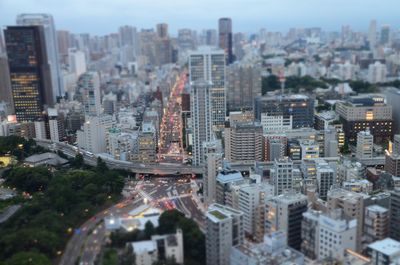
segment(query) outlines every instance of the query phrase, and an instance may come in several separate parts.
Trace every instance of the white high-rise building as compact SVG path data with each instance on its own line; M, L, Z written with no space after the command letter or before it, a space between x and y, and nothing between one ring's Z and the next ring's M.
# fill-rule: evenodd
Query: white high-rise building
M197 81L190 84L191 91L190 100L190 104L192 119L193 149L192 147L193 159L193 165L199 165L204 162L203 143L208 142L212 140L212 126L210 90L210 83L203 81Z
M368 81L371 83L379 83L386 82L387 69L386 65L381 63L381 62L378 61L373 64L370 64L368 70Z
M86 63L85 53L74 48L70 48L68 51L68 56L69 70L76 75L77 79L82 74L86 72L87 68Z
M368 36L368 40L370 49L374 48L376 46L377 38L377 24L376 20L371 20L369 28Z
M374 142L373 136L370 132L369 130L365 131L360 131L357 135L357 142L356 157L361 160L364 159L371 159L373 156L373 140Z
M225 79L225 54L223 50L217 49L206 46L201 48L197 51L191 52L189 56L189 82L201 81L210 83L211 116L212 120L212 125L218 128L223 128L225 120L226 110L226 97L225 92L226 88Z
M42 121L34 121L35 135L36 139L38 139L42 140L47 139L46 132L45 123L42 119Z
M243 214L242 212L229 207L218 204L211 204L208 209L206 215L206 265L230 265L230 256L232 246L237 246L243 243L244 238L243 223Z
M343 260L344 255L346 249L356 250L357 230L357 220L355 219L347 220L342 217L342 209L337 209L330 212L329 211L329 215L320 215L319 218L318 229L319 239L318 256L319 260L331 257Z
M83 149L94 154L103 153L107 152L107 146L106 141L109 130L112 126L113 122L112 120L112 116L106 115L99 116L86 116L86 120L82 127L82 129L77 131L77 137L78 147Z
M87 72L81 75L78 81L78 89L81 94L84 108L85 115L91 115L95 116L100 115L101 111L101 99L100 84L100 80L99 76L97 72Z
M17 25L24 26L43 26L45 38L47 57L49 61L50 70L52 87L53 91L53 95L54 103L57 97L64 96L64 92L62 76L60 68L60 63L58 51L58 41L54 21L52 15L48 14L19 14L16 19Z

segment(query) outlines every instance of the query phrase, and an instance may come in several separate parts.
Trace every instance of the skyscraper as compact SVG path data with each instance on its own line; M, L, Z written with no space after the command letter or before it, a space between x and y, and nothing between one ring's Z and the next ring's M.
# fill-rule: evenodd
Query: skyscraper
M157 35L158 38L163 39L168 38L168 24L164 23L161 23L156 25Z
M10 104L11 107L12 103L11 86L10 80L10 76L8 63L7 58L6 56L0 53L0 101L4 101Z
M209 142L212 138L212 132L211 109L210 88L210 84L204 81L197 81L191 84L191 89L190 104L192 119L193 146L192 152L193 154L193 165L201 165L204 161L204 155L203 142Z
M233 62L233 52L232 27L232 20L229 18L220 18L219 21L219 47L225 51L227 64L229 64Z
M189 66L190 82L199 81L210 82L210 93L211 107L210 112L212 116L212 125L222 129L224 125L226 112L225 87L225 56L223 51L209 47L202 47L198 50L189 54Z
M78 84L78 89L82 95L82 99L84 108L85 115L89 115L96 116L100 115L101 111L101 99L100 84L100 80L99 75L95 72L86 72L79 77Z
M49 14L21 14L17 16L17 25L26 26L43 26L44 32L44 37L48 63L50 67L51 81L53 92L53 99L55 100L57 97L64 96L64 92L61 72L60 67L60 63L58 51L58 39L56 33L53 17Z
M390 33L391 35L390 31L390 27L389 25L386 25L382 26L380 34L380 42L382 45L386 45L390 44L390 36L391 38Z
M8 58L10 74L11 86L15 112L18 121L33 121L41 119L46 105L50 106L54 103L50 75L50 68L48 63L43 28L40 26L13 26L8 28L4 31Z
M400 188L396 188L395 190L391 191L390 204L390 237L396 240L400 240L400 226L399 228L400 220Z
M376 20L371 20L369 28L368 37L368 41L370 49L374 48L376 44L377 39L376 32L377 28L377 24Z

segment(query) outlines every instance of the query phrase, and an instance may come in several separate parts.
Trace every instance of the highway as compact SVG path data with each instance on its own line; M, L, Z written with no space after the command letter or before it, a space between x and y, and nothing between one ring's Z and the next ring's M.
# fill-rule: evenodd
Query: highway
M145 164L137 162L131 162L119 160L114 159L108 156L102 155L95 155L80 149L80 150L75 146L62 142L54 142L50 140L34 139L37 143L37 144L46 148L53 151L61 151L66 155L70 157L75 157L77 153L83 154L84 162L89 165L94 166L97 164L97 157L100 156L109 168L123 169L139 174L169 175L194 174L204 174L204 168L199 166L186 165L177 163L147 163Z

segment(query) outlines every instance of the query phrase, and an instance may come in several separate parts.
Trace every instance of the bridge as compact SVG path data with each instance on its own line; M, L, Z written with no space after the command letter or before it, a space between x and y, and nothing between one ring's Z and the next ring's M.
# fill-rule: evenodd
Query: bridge
M66 156L71 157L75 157L78 153L82 154L85 163L91 166L97 166L97 158L100 157L106 164L110 168L118 169L122 169L138 174L170 175L193 174L204 174L204 168L199 166L186 165L182 164L174 163L145 163L126 161L118 160L104 154L93 154L84 150L80 150L75 146L62 142L55 142L50 140L38 139L34 139L37 143L39 145L53 151L59 151L63 152Z

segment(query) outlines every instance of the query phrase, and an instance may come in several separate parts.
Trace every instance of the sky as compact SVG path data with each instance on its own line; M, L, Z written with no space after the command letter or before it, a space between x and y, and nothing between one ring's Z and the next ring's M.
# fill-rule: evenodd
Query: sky
M217 22L219 17L231 17L233 22L233 32L237 31L250 33L257 32L261 28L265 28L270 31L286 31L290 28L297 28L318 26L326 30L340 30L342 25L349 25L356 30L367 31L370 20L375 18L379 25L387 24L396 29L400 29L400 0L0 0L0 26L14 25L17 13L49 13L53 15L57 30L68 30L74 33L106 34L116 32L120 25L132 25L138 28L153 28L157 23L164 22L169 24L170 34L175 35L178 28L189 28L199 30L209 28L217 29Z

